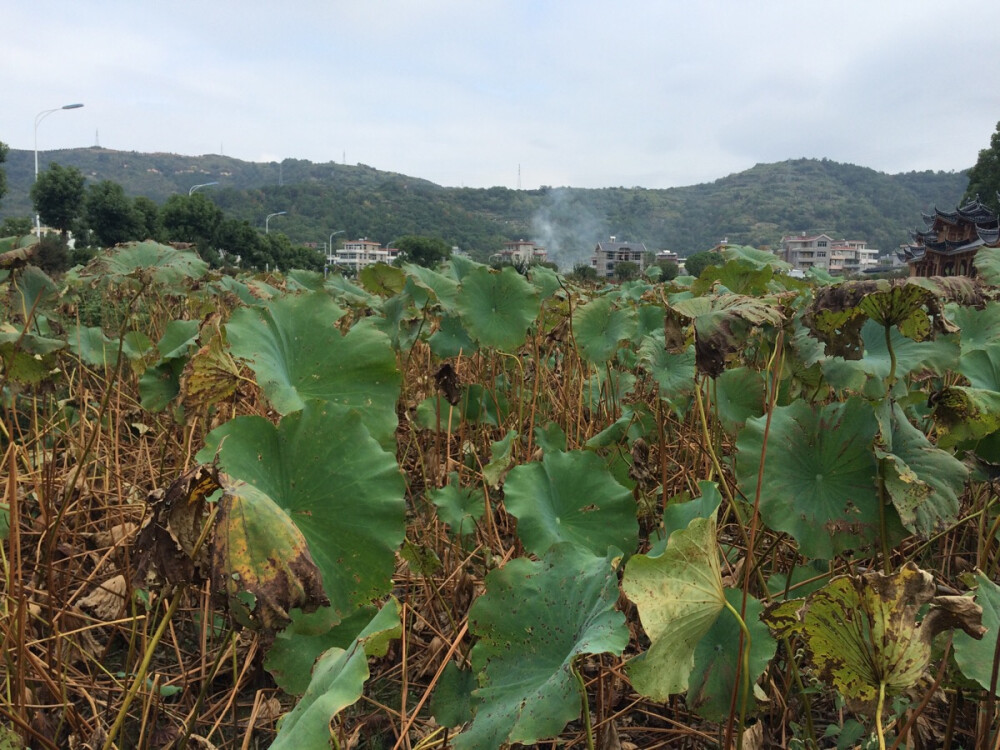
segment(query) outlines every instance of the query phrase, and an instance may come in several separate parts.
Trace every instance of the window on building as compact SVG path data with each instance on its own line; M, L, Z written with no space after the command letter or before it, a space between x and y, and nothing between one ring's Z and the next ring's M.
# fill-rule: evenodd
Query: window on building
M818 241L817 243L817 247L827 247L828 244L827 241Z

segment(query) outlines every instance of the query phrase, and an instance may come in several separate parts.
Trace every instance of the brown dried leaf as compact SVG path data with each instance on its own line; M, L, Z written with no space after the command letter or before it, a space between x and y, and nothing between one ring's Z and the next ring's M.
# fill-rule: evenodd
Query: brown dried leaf
M79 606L92 611L98 619L106 621L114 620L120 616L127 601L128 591L128 584L124 576L119 574L97 586L89 593L78 601Z

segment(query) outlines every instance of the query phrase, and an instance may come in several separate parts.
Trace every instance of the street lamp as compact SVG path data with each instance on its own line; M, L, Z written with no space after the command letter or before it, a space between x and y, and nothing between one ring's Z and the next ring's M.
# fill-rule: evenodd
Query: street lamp
M189 190L189 197L199 188L217 185L220 183L215 181L201 184L193 185Z
M39 112L36 116L34 122L34 165L35 181L37 182L39 173L38 150L37 133L40 122L46 117L52 113L62 110L68 110L80 108L84 106L82 103L73 103L57 108L50 109ZM41 237L40 224L40 217L36 212L36 233L39 238Z
M265 234L269 234L269 221L272 217L286 214L286 211L280 211L267 215L265 222Z

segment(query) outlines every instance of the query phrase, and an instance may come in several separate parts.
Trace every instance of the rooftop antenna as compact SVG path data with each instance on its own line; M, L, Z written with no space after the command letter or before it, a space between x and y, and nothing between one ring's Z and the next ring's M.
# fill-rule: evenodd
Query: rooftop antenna
M99 148L100 147L99 138L99 130L95 130L95 148Z
M521 166L519 162L518 166L518 170L517 189L521 191Z

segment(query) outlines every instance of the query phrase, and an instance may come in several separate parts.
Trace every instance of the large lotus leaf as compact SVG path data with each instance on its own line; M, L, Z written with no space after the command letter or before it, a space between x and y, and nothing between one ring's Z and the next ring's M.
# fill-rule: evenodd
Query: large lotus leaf
M663 514L663 526L661 538L651 546L648 556L655 557L661 555L665 549L669 538L675 531L686 529L695 518L708 518L713 515L721 504L722 498L717 483L702 479L698 483L700 495L696 499L691 499L689 493L685 492L671 499L664 509Z
M838 577L805 599L792 600L769 607L762 618L780 636L797 635L802 638L809 659L823 681L833 685L855 709L872 712L882 691L888 697L905 692L921 679L931 659L931 646L934 636L945 628L960 627L970 633L982 635L981 610L965 597L934 597L935 585L932 575L908 562L899 572L889 576L878 573ZM915 618L921 607L930 602L933 608L918 625Z
M157 344L157 349L162 359L166 360L186 356L189 351L196 343L200 325L198 320L173 320L168 322Z
M336 299L350 305L366 306L378 310L382 301L379 297L368 292L339 274L335 273L329 275L324 285L325 289Z
M789 533L798 543L802 554L814 558L829 559L847 549L864 549L879 537L879 500L876 490L876 462L872 446L878 427L872 407L861 399L853 398L845 402L816 406L800 401L774 409L770 425L760 497L760 514L772 529ZM742 491L749 497L755 497L766 426L766 416L748 420L737 441L737 477Z
M457 316L446 314L441 316L438 329L429 337L428 342L433 353L440 358L445 359L456 357L462 354L468 355L473 353L479 348L462 325L461 321Z
M987 629L986 636L977 640L965 632L956 632L953 639L954 654L955 660L964 675L968 678L974 680L983 688L989 691L993 677L993 665L1000 627L1000 587L980 572L976 577L977 583L975 600L982 609L982 624Z
M636 328L634 313L627 309L612 309L611 300L606 296L597 298L580 307L575 311L572 321L574 339L584 358L596 364L603 364L613 357L621 341L631 338Z
M658 336L661 344L663 343L666 312L665 308L660 305L641 304L636 311L636 329L632 339L633 343L640 344L649 336Z
M456 662L450 660L442 673L431 699L429 708L436 722L442 726L452 728L458 727L473 719L471 698L476 685L475 675L471 670L461 669Z
M682 411L689 401L694 391L695 365L695 357L693 347L688 347L678 354L666 350L662 336L650 336L644 338L639 350L641 367L651 375L659 387L660 396L675 410Z
M479 639L471 652L472 669L479 674L480 687L472 694L477 713L470 727L453 741L457 750L487 750L508 742L528 744L559 734L568 722L579 718L582 704L579 683L574 673L576 660L582 655L608 653L620 655L629 639L624 615L615 609L618 596L617 576L610 559L595 556L570 544L553 547L538 563L521 557L486 575L486 592L474 602L469 614L470 631Z
M457 308L469 334L484 347L492 347L505 351L513 351L525 341L527 330L539 313L539 301L537 292L533 286L511 267L504 267L499 273L482 265L469 271L463 278L456 302Z
M715 381L713 389L715 412L727 432L733 434L744 425L747 419L760 416L764 413L765 383L763 374L746 367L726 369Z
M529 279L538 291L541 299L545 300L552 296L562 288L563 284L562 280L558 273L547 267L539 265L535 265L530 268L529 273Z
M823 373L834 387L861 390L867 377L873 376L883 383L891 371L892 357L885 339L885 329L874 321L866 320L860 330L861 356L855 360L831 356L825 358L822 363ZM940 336L933 340L919 342L902 334L893 327L890 333L892 353L896 358L895 377L901 379L912 373L928 370L937 374L944 374L957 367L961 348L955 336Z
M922 432L912 425L898 404L885 402L880 409L880 429L884 448L875 452L884 465L886 488L904 526L909 531L925 538L947 527L957 519L960 505L960 497L969 473L968 468L951 454L932 445Z
M335 611L343 616L389 591L394 564L394 553L405 537L404 483L393 455L383 450L370 434L357 411L330 403L307 401L302 410L285 416L277 426L260 417L240 417L222 425L206 437L206 446L198 455L200 461L212 461L217 452L220 466L227 475L255 486L288 514L306 537L311 554L322 574L323 584Z
M220 501L212 547L212 575L216 592L227 597L229 610L240 624L270 632L281 629L290 622L290 611L296 607L308 612L329 603L324 591L319 571L310 554L305 537L288 515L269 498L251 485L238 483L228 487Z
M390 599L348 649L332 648L323 654L313 668L310 683L303 697L282 720L271 750L298 750L302 748L325 748L330 746L331 736L330 721L341 711L359 700L369 673L367 658L384 654L389 641L399 637L401 631L399 603L394 599Z
M466 536L475 531L477 521L485 512L485 500L482 490L460 486L457 472L452 472L449 476L449 484L442 488L428 491L427 497L435 505L439 519L448 526L451 533L457 536Z
M233 356L247 360L256 373L258 382L279 413L286 414L303 408L305 401L312 398L357 408L364 416L366 426L383 445L391 445L396 424L395 407L399 392L400 377L394 353L386 336L369 326L357 324L343 336L333 324L344 313L325 293L281 297L262 308L243 308L235 312L226 328Z
M240 370L225 348L221 332L216 332L205 346L201 347L186 363L181 383L184 405L200 408L216 403L232 395L239 384Z
M91 262L80 275L85 276L116 277L149 275L153 280L168 287L179 284L183 279L199 279L208 272L208 264L194 252L178 249L151 241L127 243L101 254Z
M714 513L710 517L693 519L687 528L671 533L665 552L658 556L636 555L627 562L621 589L636 605L642 625L651 643L649 649L630 663L628 669L632 685L640 694L664 702L670 695L687 691L698 643L711 628L725 605L716 537L716 517Z
M964 353L958 367L958 371L967 378L973 388L1000 392L1000 341Z
M768 267L777 270L786 270L792 268L791 264L781 259L771 252L748 246L729 245L722 249L722 255L727 261L738 260L759 268Z
M975 267L979 278L987 284L994 285L1000 285L1000 248L984 248L979 249L976 254L975 261Z
M695 658L686 700L687 706L709 721L723 722L729 716L733 693L739 684L736 706L740 706L744 699L744 674L739 646L741 634L740 624L731 611L723 611L695 648ZM748 594L743 618L750 635L750 643L743 642L743 649L749 648L749 685L753 685L766 668L776 651L776 644L767 627L760 619L763 608L758 600ZM725 596L730 605L739 613L742 603L743 592L737 589L725 589Z
M952 386L934 394L933 401L934 406L933 415L938 427L937 445L942 448L950 448L965 440L977 440L1000 430L1000 394L996 391L957 386Z
M372 327L386 334L394 350L404 352L410 349L418 336L422 326L422 319L411 306L409 297L404 294L397 294L387 299L382 303L381 316L367 318L361 325L370 323Z
M602 556L611 545L624 552L631 552L636 547L638 536L635 501L630 491L615 480L600 457L589 451L572 451L563 453L546 453L542 460L519 465L509 472L504 487L504 503L506 511L518 519L517 533L527 551L541 556L553 544L568 542Z
M285 276L286 288L291 291L318 291L324 288L325 280L321 272L299 269L291 269Z
M459 287L458 282L447 276L434 270L414 264L404 264L403 269L416 283L433 292L435 297L443 310L450 311L455 310Z
M98 367L114 367L118 356L119 341L108 338L99 327L72 326L67 333L67 341L70 349L86 364ZM146 335L140 331L131 331L126 333L121 343L121 349L124 356L131 360L141 359L151 347L151 343Z
M139 380L139 390L142 408L154 413L163 411L180 392L180 378L186 363L184 358L174 358L161 361L156 365L146 369Z
M697 366L700 371L712 377L717 377L724 371L726 362L744 349L751 327L765 325L780 326L783 320L782 312L776 303L765 299L733 294L724 294L719 296L699 297L672 302L672 309L693 320L695 335L695 349Z
M692 284L691 290L696 294L701 295L714 291L748 295L761 295L767 292L771 280L774 274L774 270L767 266L761 266L738 260L730 260L720 267L717 266L712 274L705 274Z
M946 306L946 312L948 316L960 329L962 354L963 358L968 352L991 344L1000 342L1000 302L987 302L982 309L959 305L953 303Z
M308 688L312 669L319 655L332 648L347 648L378 612L378 607L372 605L361 607L342 619L331 607L321 607L313 612L306 613L299 609L290 611L291 623L275 635L265 657L264 666L281 689L292 695L302 695Z
M58 298L59 290L55 283L39 268L29 265L16 275L11 294L11 312L18 316L22 322L45 311L50 303L54 302Z
M359 280L364 288L370 292L383 296L391 296L401 292L407 281L402 269L382 263L374 263L363 268L359 274Z

